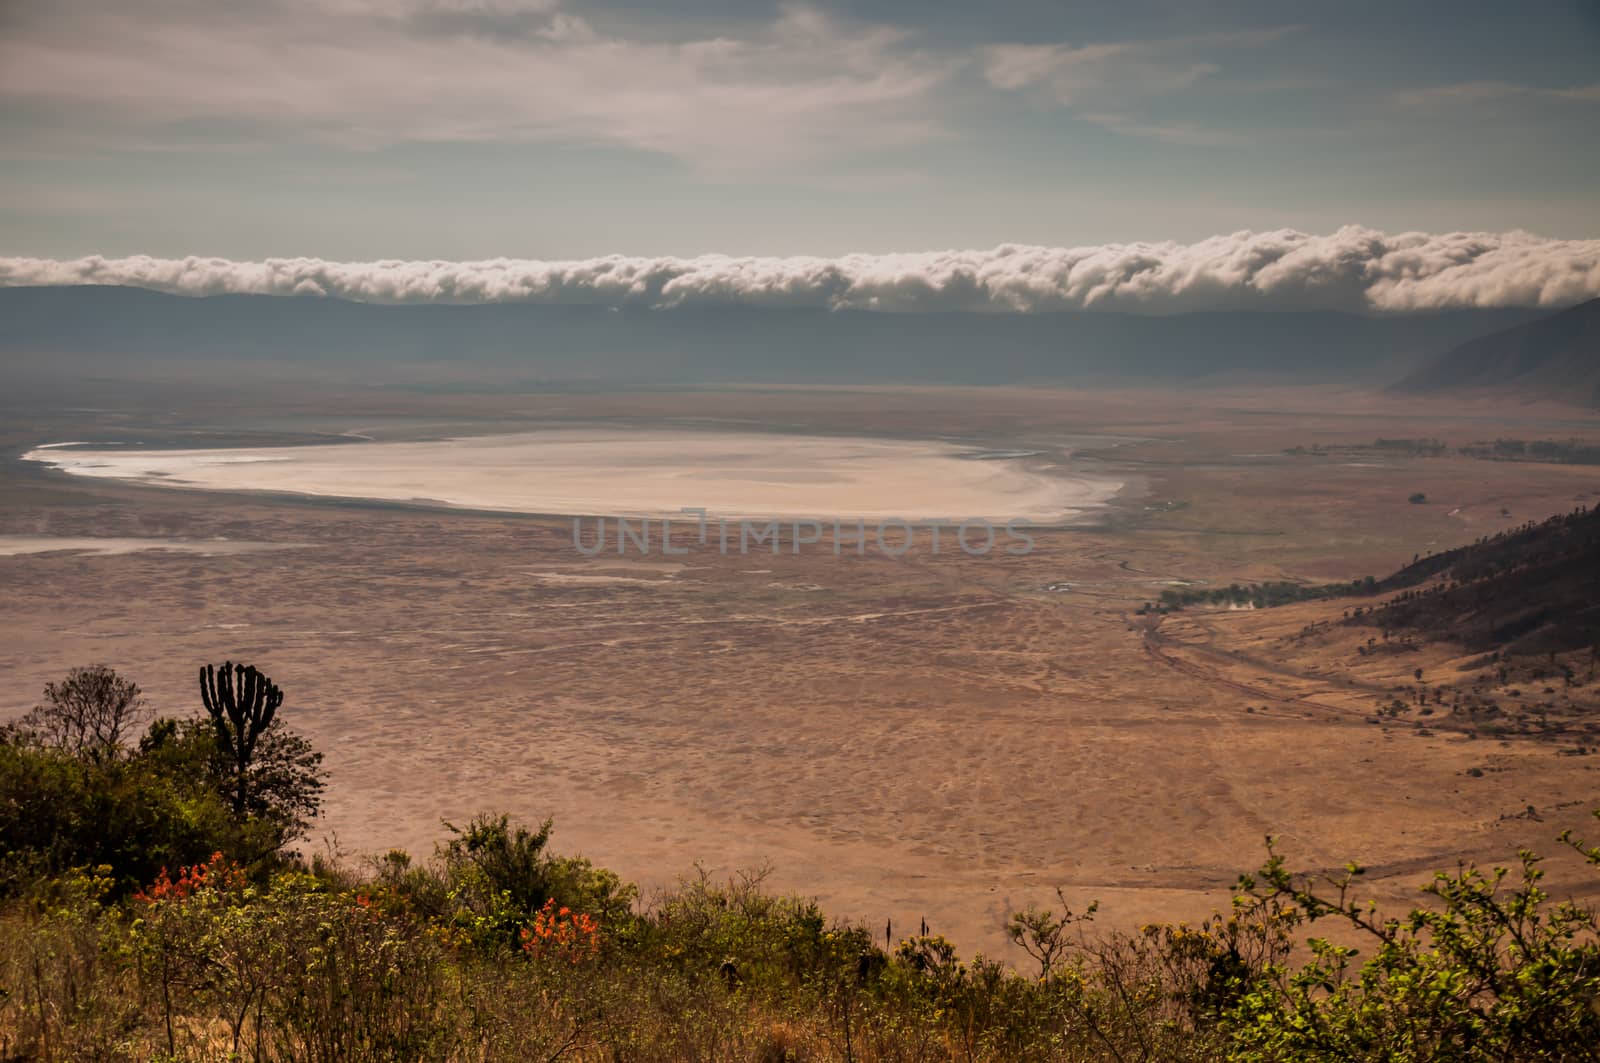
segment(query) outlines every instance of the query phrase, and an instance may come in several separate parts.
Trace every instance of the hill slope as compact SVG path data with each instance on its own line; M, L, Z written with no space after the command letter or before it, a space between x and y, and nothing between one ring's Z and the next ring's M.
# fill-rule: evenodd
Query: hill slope
M1361 623L1415 632L1426 638L1456 642L1475 654L1495 650L1511 654L1541 654L1585 649L1600 643L1600 511L1600 507L1564 514L1418 561L1377 584L1381 591L1404 590L1402 594L1360 616Z
M1491 388L1520 396L1546 398L1600 407L1600 297L1561 312L1463 343L1423 366L1393 386L1392 390L1410 393L1426 393Z

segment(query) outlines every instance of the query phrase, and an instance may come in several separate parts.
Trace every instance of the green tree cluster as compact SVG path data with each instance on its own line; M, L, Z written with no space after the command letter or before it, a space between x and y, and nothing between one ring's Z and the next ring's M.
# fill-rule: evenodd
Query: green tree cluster
M221 742L222 729L214 717L151 717L138 687L105 666L75 669L63 682L47 685L41 705L17 722L0 730L0 892L16 892L36 878L62 874L75 867L104 867L121 892L150 882L161 869L196 863L220 851L250 866L281 860L284 848L302 835L318 812L323 784L321 757L306 740L274 720L254 733L244 765Z

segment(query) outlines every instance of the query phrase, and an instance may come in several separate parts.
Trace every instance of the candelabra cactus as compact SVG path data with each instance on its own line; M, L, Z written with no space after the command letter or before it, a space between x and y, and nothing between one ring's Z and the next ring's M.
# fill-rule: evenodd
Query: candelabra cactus
M203 703L213 725L219 756L226 760L233 778L232 808L235 816L243 816L247 804L250 767L259 739L271 724L283 698L282 691L255 667L227 662L219 668L207 664L200 669L200 687Z

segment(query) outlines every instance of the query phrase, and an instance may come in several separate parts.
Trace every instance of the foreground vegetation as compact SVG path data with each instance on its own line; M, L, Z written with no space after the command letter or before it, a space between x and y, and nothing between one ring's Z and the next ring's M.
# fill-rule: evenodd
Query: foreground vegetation
M1231 910L1198 925L1153 925L1134 935L1095 934L1092 908L1031 908L1011 915L1010 934L1032 965L1021 971L979 956L963 962L947 940L925 932L899 940L830 920L811 902L765 889L759 873L719 881L700 874L648 902L611 872L550 851L551 824L530 828L490 814L454 828L427 861L395 851L358 870L300 858L287 849L316 815L322 783L319 757L276 716L283 694L255 670L231 665L203 672L204 717L146 721L137 689L105 668L81 670L48 690L42 707L0 736L0 1059L15 1060L863 1060L1584 1060L1600 1040L1600 940L1594 911L1545 896L1538 858L1525 852L1512 868L1437 874L1415 910L1389 918L1358 901L1359 867L1328 879L1292 874L1271 851L1261 871L1241 879ZM1591 866L1600 867L1600 850L1563 837Z

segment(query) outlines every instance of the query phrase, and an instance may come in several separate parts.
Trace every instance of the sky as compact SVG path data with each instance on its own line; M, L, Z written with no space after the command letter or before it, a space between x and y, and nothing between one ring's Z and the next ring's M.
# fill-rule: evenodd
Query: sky
M574 260L606 256L847 256L1025 245L1058 249L1147 241L1189 244L1241 232L1535 233L1561 242L1600 239L1600 4L1591 2L1475 3L956 2L896 0L782 3L502 0L0 0L0 255L61 261L85 256L465 260Z

